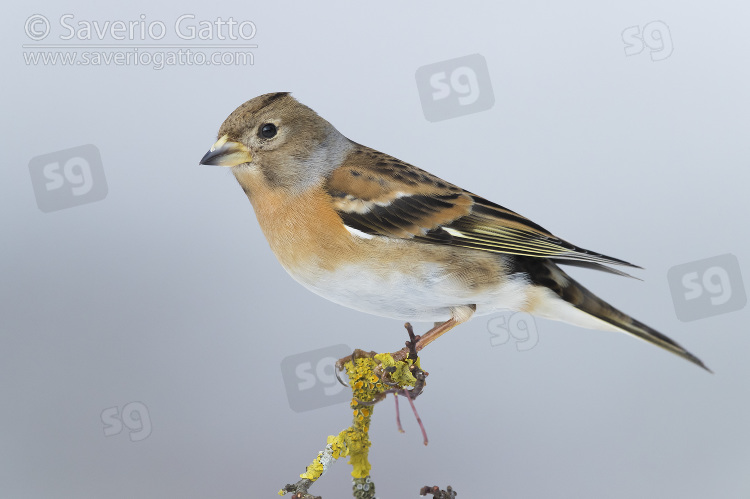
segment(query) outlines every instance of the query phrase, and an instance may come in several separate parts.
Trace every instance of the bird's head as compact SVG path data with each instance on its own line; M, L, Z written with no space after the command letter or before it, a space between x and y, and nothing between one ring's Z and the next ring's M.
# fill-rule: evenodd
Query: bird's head
M231 167L240 182L248 176L259 177L269 187L300 191L320 181L342 161L352 144L329 123L308 107L299 102L286 91L261 95L244 103L229 115L220 128L217 141L200 161L200 165L214 165Z

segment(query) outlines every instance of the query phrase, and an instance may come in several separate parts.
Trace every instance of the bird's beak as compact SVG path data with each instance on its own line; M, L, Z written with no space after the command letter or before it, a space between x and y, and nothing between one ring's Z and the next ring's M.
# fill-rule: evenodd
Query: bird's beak
M200 165L214 165L218 166L231 167L252 161L252 155L246 146L238 142L228 141L228 135L225 134L215 143L199 162Z

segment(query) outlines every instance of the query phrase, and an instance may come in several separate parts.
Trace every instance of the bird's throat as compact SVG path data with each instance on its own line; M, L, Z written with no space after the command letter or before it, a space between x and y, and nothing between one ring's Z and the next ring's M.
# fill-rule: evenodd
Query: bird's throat
M237 179L252 204L260 226L266 237L272 250L284 267L290 270L300 266L318 265L324 268L327 264L322 255L331 254L344 254L351 251L352 239L337 213L332 209L329 195L321 188L314 188L292 197L286 193L269 187L263 175L254 170L240 170L234 172Z

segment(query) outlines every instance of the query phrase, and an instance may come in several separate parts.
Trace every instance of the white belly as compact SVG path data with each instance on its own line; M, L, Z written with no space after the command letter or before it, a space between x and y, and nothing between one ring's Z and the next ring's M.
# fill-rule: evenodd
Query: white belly
M488 314L501 309L521 310L527 302L528 282L522 275L502 276L495 285L483 286L479 289L466 283L472 280L466 278L467 271L459 261L451 267L434 263L415 262L404 264L404 260L408 260L408 246L402 255L404 259L393 261L389 266L367 265L342 265L331 271L318 270L298 275L290 271L291 275L306 288L327 299L341 305L367 313L407 321L432 322L444 321L451 318L451 308L467 305L476 305L476 315Z

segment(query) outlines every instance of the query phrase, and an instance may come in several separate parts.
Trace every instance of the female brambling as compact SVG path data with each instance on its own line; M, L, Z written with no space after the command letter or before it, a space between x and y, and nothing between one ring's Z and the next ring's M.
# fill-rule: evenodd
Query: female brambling
M557 264L577 265L627 275L603 264L637 267L624 261L574 246L520 215L402 161L349 140L320 116L285 92L261 95L240 105L221 125L217 140L199 164L229 166L251 202L270 247L289 274L306 288L336 303L371 314L406 320L437 322L421 339L420 348L469 318L503 309L522 311L592 329L626 332L659 346L707 369L697 357L663 334L617 310L569 277Z

